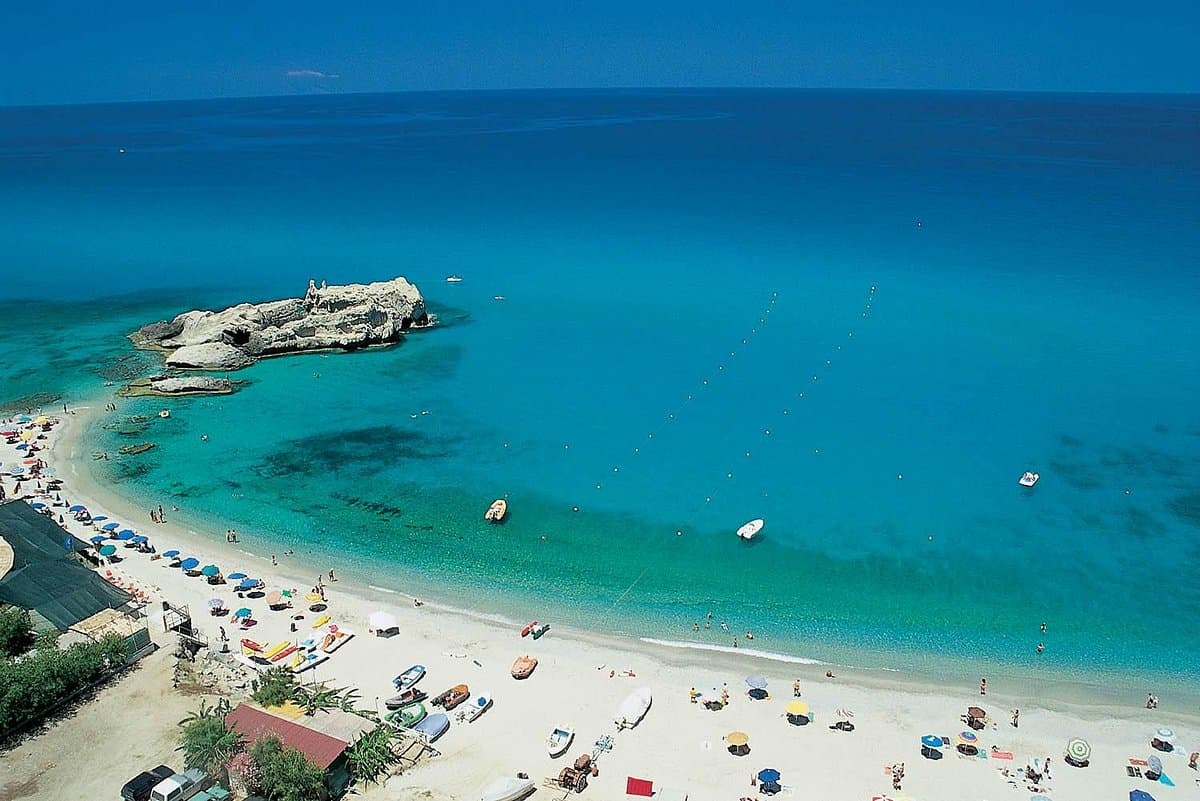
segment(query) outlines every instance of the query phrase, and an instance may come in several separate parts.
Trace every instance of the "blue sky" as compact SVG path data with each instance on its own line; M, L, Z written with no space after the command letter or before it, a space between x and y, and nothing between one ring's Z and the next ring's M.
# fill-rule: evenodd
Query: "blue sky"
M491 88L651 86L758 86L1065 91L1200 91L1200 57L1196 56L1200 2L1086 3L908 0L902 3L811 2L711 2L704 0L575 3L570 1L460 2L191 2L187 0L68 3L9 3L0 18L0 104L38 104L331 92Z

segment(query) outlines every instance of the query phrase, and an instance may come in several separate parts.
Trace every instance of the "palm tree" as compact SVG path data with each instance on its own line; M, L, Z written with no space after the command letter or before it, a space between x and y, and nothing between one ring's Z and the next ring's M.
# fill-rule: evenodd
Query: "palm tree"
M184 754L186 768L200 768L210 775L225 778L226 766L230 759L242 749L241 734L225 725L225 716L229 710L229 702L222 700L212 708L202 701L198 710L180 722L179 750Z
M356 688L348 688L343 691L339 700L339 707L342 711L351 713L355 712L357 703L360 699L360 695Z
M318 711L342 708L341 697L343 690L328 688L322 685L318 685L313 690L299 685L295 690L294 695L295 702L304 709L306 716L314 716Z
M347 750L346 755L348 768L355 781L369 782L375 780L398 760L392 747L395 732L390 726L380 726L373 730L362 734Z

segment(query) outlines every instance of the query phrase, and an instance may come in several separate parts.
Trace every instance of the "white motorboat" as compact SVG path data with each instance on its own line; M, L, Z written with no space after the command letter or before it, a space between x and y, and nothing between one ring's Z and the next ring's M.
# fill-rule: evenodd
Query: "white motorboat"
M754 519L741 526L736 532L738 537L744 540L752 540L761 530L766 522L762 519Z
M623 701L615 715L615 723L619 729L631 728L636 727L646 714L652 703L652 695L650 687L643 687L636 690Z
M480 796L480 801L519 801L532 793L534 789L534 780L526 778L504 777L495 780L485 787Z
M445 280L449 283L458 283L463 281L463 277L453 274L448 276Z
M556 758L566 753L573 741L575 734L573 729L568 726L557 726L547 739L547 746L548 752L551 758Z
M1029 471L1025 471L1018 481L1021 486L1030 488L1036 485L1036 484L1040 478L1040 474Z
M493 702L491 694L485 691L480 693L468 701L463 710L463 718L468 722L473 721L481 715L491 707Z

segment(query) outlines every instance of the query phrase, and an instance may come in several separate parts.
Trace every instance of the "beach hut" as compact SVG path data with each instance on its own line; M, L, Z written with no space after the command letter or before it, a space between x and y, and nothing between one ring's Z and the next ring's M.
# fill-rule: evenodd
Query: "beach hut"
M928 734L921 737L921 753L923 757L933 760L941 759L943 755L940 749L945 744L941 737L934 735Z
M809 724L812 719L812 714L809 705L805 702L801 700L793 700L788 703L785 710L787 721L791 724L800 726Z
M1090 764L1091 747L1089 743L1081 738L1074 738L1068 741L1066 749L1065 760L1069 765L1080 768L1086 767Z
M369 630L374 632L377 637L390 637L399 634L399 628L395 617L389 613L382 611L375 611L370 614L368 618L368 626Z
M750 754L749 737L745 732L737 731L733 731L726 735L724 739L727 744L727 750L732 754L736 756L744 756Z
M973 756L978 753L978 736L972 731L961 731L957 738L957 750L964 755Z

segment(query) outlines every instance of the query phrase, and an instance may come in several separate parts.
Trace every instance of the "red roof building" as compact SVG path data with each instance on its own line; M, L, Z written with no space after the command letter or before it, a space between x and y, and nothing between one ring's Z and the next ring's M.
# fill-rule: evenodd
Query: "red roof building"
M283 745L300 751L311 762L325 772L340 758L349 744L336 738L274 715L243 703L226 716L226 725L240 733L249 745L264 736L276 736Z

